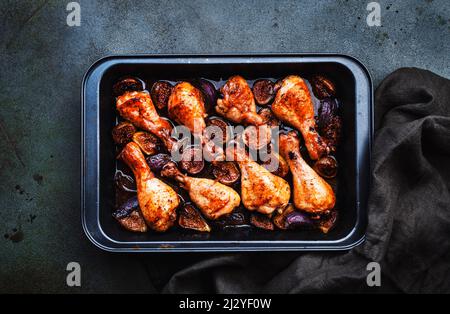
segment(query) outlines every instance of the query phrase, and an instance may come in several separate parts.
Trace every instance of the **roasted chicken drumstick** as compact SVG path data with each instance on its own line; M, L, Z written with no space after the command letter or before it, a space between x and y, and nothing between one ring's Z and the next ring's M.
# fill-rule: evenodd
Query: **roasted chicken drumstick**
M216 219L225 214L232 212L235 207L239 206L240 202L240 196L236 191L229 187L211 179L192 177L187 176L181 173L173 162L170 162L164 166L161 172L162 176L173 178L180 183L182 187L188 191L190 198L208 219Z
M122 117L132 123L137 127L147 131L153 134L162 140L162 141L170 153L176 141L171 137L172 125L167 121L159 116L154 106L150 96L147 92L139 91L141 92L127 92L121 96L118 97L116 103L116 107Z
M205 128L206 128L206 124L204 120L207 116L203 98L201 92L191 84L187 82L179 82L173 89L168 102L168 112L170 117L179 123L185 126L194 134L200 136L202 135Z
M281 155L285 158L289 165L293 179L293 196L294 204L297 209L312 213L320 213L332 209L335 204L335 195L330 185L309 166L302 157L299 150L300 148L300 144L299 139L295 131L292 131L287 134L280 134L280 149Z
M216 112L226 118L236 123L239 123L255 125L260 125L264 123L263 118L256 113L256 106L253 94L246 80L240 76L231 76L221 90L223 98L217 100L217 105L215 108Z
M232 76L221 89L221 92L224 98L217 100L216 112L228 119L236 123L243 123L250 126L244 131L243 138L248 143L255 143L255 145L249 145L253 148L257 147L258 149L268 144L270 145L271 135L271 126L267 125L267 120L256 112L256 106L253 93L245 79L240 76ZM278 162L282 164L285 163L281 156L274 152L271 156L279 161ZM255 132L247 132L250 128L254 128ZM250 134L253 137L249 139L244 138Z
M154 176L147 163L138 145L134 142L130 142L123 149L119 156L132 170L136 180L138 201L144 218L149 227L156 231L163 232L170 228L174 223L176 219L176 209L179 204L179 198L176 192L169 186Z
M313 104L309 90L304 80L298 76L291 75L287 77L281 82L281 86L277 92L274 102L272 105L272 111L278 119L283 121L291 125L295 128L300 131L304 139L309 155L312 160L316 160L326 153L327 149L326 145L317 132Z
M185 126L196 136L200 139L201 143L206 149L206 151L209 155L210 160L215 161L224 160L224 153L220 148L215 146L213 142L208 140L204 135L206 124L204 119L207 117L203 97L200 91L191 84L187 82L180 82L173 89L168 102L168 112L171 118L172 118L177 122Z
M241 173L241 195L243 204L248 210L257 211L264 214L271 214L273 211L284 208L288 203L290 198L290 186L285 180L271 173L263 167L251 159L246 153L244 148L235 145L234 147L229 147L227 150L227 154L231 154L229 158L234 158L240 167Z

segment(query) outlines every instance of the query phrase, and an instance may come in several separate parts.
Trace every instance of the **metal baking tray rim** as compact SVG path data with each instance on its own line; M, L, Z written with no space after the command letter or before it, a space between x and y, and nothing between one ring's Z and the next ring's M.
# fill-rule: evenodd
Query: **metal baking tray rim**
M86 215L85 188L86 157L85 152L85 129L86 125L85 98L86 84L87 80L94 70L112 59L124 60L129 59L156 59L160 58L177 59L194 59L208 63L211 59L224 58L262 58L257 61L264 64L264 58L325 58L316 62L322 62L326 59L331 62L336 62L346 66L350 63L360 69L367 79L367 88L369 93L368 120L367 156L369 158L368 169L369 180L367 190L370 186L370 176L371 172L370 163L372 150L373 130L373 88L371 74L361 61L351 55L330 53L294 53L272 54L268 53L260 54L253 54L151 54L111 55L100 58L91 65L83 76L81 87L81 191L81 219L83 230L87 238L96 246L104 251L113 252L207 252L244 251L340 251L352 249L364 242L367 219L366 204L357 203L357 210L358 216L354 228L343 238L332 241L304 241L300 240L292 241L288 240L278 241L274 240L262 241L178 241L174 242L160 241L152 241L134 242L131 247L129 242L117 241L108 236L97 221L97 233L89 227ZM123 245L123 247L115 247L111 245Z

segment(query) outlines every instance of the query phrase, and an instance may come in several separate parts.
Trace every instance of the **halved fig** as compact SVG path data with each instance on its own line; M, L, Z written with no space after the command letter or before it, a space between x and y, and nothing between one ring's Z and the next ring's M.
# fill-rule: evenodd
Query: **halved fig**
M275 127L280 126L281 123L280 122L275 116L269 108L262 108L258 113L263 119L264 123L270 127Z
M158 154L146 157L147 164L149 165L150 169L154 172L160 172L165 165L171 161L171 159L170 155L161 153L159 154Z
M181 169L186 172L190 174L196 174L200 173L203 169L204 167L203 152L201 148L193 146L184 149L183 154L182 152L181 160L179 164Z
M202 232L210 232L211 228L203 217L200 213L192 204L187 204L183 206L180 212L178 222L181 227L186 229L190 229Z
M207 127L205 133L206 138L215 142L216 143L225 143L231 138L229 124L220 118L216 117L211 117L206 120L206 125ZM221 132L222 138L217 139L217 136L221 134L217 131L220 130Z
M114 141L117 145L124 145L132 141L133 135L136 131L136 129L134 125L128 122L121 122L113 128L112 132L112 136Z
M163 81L158 81L153 84L151 91L151 96L155 106L159 109L163 109L167 107L168 101L173 88L173 87L169 82Z
M140 211L139 210L135 210L131 212L129 216L119 219L117 219L120 224L127 230L134 232L147 232L148 228L142 215Z
M329 214L322 217L321 218L318 223L317 225L320 230L324 233L326 234L327 233L335 226L338 218L338 212L336 209L332 209Z
M258 213L252 213L250 219L250 223L254 226L261 229L268 230L274 230L274 225L271 220L267 215L265 215Z
M268 152L267 160L261 161L261 165L271 173L280 177L286 177L286 176L289 172L289 167L285 159L280 155L274 152Z
M315 95L318 99L323 99L328 97L332 97L336 95L336 90L335 86L333 82L327 78L321 75L316 75L311 79L311 83L313 91Z
M115 219L126 229L130 231L137 232L147 232L148 228L142 215L140 211L137 196L131 198L123 204L112 214Z
M251 125L244 130L242 134L242 139L245 145L251 149L259 150L260 149L267 146L271 141L272 134L269 126L265 125L255 126Z
M153 155L159 152L161 148L161 144L157 137L147 132L141 131L134 133L133 137L133 141L137 144L146 155Z
M176 163L172 161L167 162L162 168L160 173L162 177L165 177L173 179L178 175L179 175L179 171Z
M257 104L263 106L269 104L273 99L275 95L274 87L274 83L271 81L267 79L261 79L256 81L253 85L253 86L252 90Z
M120 79L118 82L113 85L113 95L116 97L123 95L125 92L132 91L141 91L144 89L144 85L142 81L136 78L132 77L127 77Z
M220 228L224 228L232 226L239 226L248 225L248 220L245 215L244 212L237 210L238 211L233 211L233 212L220 217L213 222L215 226L217 226Z
M240 176L240 172L238 168L234 162L230 161L225 161L221 162L215 162L212 167L213 167L212 172L215 178L221 183L227 185L231 185L235 183L239 180Z
M338 164L336 159L332 156L325 156L327 157L323 157L314 163L313 169L321 176L325 178L330 179L336 177L338 169Z

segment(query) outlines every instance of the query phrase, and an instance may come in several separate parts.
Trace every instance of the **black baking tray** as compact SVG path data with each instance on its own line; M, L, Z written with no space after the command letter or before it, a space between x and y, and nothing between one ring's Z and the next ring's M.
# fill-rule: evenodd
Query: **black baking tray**
M82 129L81 184L82 224L87 237L97 246L103 250L117 252L152 252L245 251L268 251L347 250L356 246L364 241L367 218L366 208L370 179L370 156L373 131L373 115L372 110L373 96L372 83L369 72L357 59L346 55L326 54L270 54L266 55L161 55L113 56L103 58L92 65L84 76L82 84ZM237 74L249 79L261 77L281 78L290 74L296 74L307 77L315 73L323 74L334 81L339 92L343 122L343 137L340 147L339 187L338 196L340 217L336 227L327 234L309 230L289 231L268 231L251 228L215 231L210 234L199 234L175 229L162 234L152 233L136 234L123 230L111 216L115 195L113 180L115 172L115 147L110 133L116 122L116 112L111 88L118 78L128 75L156 79L167 79L203 77L218 80Z

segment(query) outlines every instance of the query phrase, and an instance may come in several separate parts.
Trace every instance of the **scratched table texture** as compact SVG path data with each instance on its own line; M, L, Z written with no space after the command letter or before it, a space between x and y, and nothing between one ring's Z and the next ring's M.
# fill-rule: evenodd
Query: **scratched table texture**
M81 8L81 27L69 27L66 23L68 1L23 1L1 0L0 5L1 70L0 77L0 202L1 206L0 233L0 292L158 292L174 271L212 254L113 254L100 251L87 240L82 230L80 216L80 87L83 74L94 61L106 55L142 53L208 53L331 52L349 54L359 58L370 70L376 86L382 78L399 67L412 66L428 69L446 77L450 77L450 0L380 1L382 27L369 27L366 23L366 1L145 1L79 1ZM66 283L66 265L73 260L81 265L81 287L68 287Z

